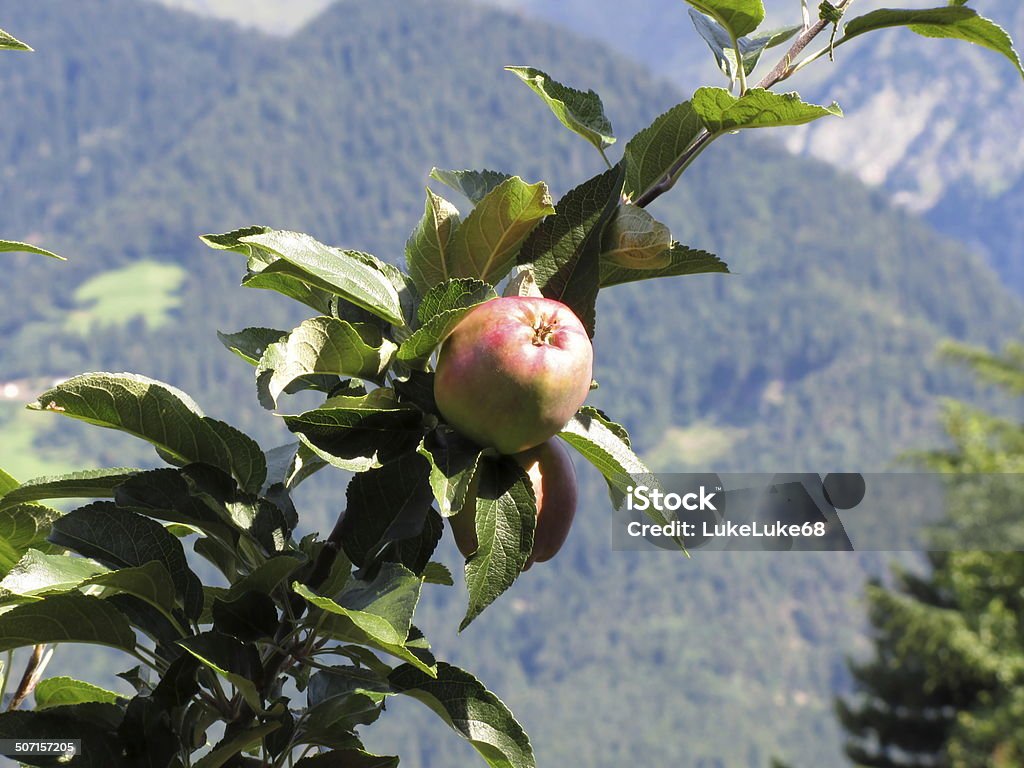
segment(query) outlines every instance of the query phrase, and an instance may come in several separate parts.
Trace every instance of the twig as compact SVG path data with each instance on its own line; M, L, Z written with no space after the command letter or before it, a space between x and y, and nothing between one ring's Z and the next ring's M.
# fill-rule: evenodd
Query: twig
M638 207L644 208L673 187L682 173L689 165L719 134L713 134L705 130L698 137L672 165L661 180L640 195L634 203ZM803 31L771 71L758 83L757 88L768 89L793 74L793 62L812 40L828 26L829 22L820 20ZM851 4L854 0L841 0L836 5L837 9L842 10Z
M47 650L46 645L36 645L26 666L20 682L9 704L8 711L16 711L20 706L34 690L53 654L53 649Z

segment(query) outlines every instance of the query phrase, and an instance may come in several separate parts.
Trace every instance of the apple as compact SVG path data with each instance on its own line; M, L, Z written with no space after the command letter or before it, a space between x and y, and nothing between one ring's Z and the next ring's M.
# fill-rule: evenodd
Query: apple
M553 438L536 447L512 456L526 471L532 484L537 503L537 516L533 551L524 567L525 571L535 562L544 562L555 556L565 542L574 517L577 504L577 482L574 468L569 452L559 439ZM475 480L470 486L463 509L449 519L459 550L468 558L478 547L475 523L476 511L477 484Z
M543 443L561 430L587 398L592 379L593 348L584 326L570 308L556 300L526 296L510 296L492 299L472 309L445 340L439 354L434 385L435 401L444 419L467 438L505 454L516 454Z

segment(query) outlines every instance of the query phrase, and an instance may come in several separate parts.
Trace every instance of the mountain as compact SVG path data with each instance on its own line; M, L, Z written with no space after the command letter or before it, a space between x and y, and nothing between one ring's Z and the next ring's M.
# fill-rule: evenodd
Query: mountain
M823 102L838 99L847 113L844 122L820 122L785 135L784 144L790 151L817 157L885 190L896 203L925 215L935 228L982 252L999 273L1018 293L1024 293L1024 266L1015 246L1024 236L1024 137L1016 127L1024 122L1024 84L1007 62L994 54L954 41L923 40L904 29L867 36L838 50L835 67L822 60L790 82L805 94ZM718 77L705 44L695 33L683 4L676 0L652 0L626 8L614 0L565 0L556 4L539 0L489 0L491 4L553 23L606 44L647 66L652 72L689 91ZM242 5L229 0L166 0L196 11L226 16L274 28L295 28L313 17L327 2L314 0L302 5L253 2ZM976 0L970 5L1003 25L1018 41L1024 39L1024 6L1015 0ZM795 0L766 0L769 27L799 22L799 9ZM878 0L861 0L849 13L856 14L886 5ZM919 1L916 7L933 7L942 3Z
M491 167L550 182L557 194L604 167L593 149L561 128L532 93L500 68L507 63L532 63L575 85L599 90L622 141L684 95L606 48L547 25L457 0L342 1L292 38L270 37L132 0L49 0L0 10L5 25L42 50L47 35L76 44L51 48L44 68L31 56L0 62L0 87L13 94L0 146L27 185L18 217L2 221L73 257L67 266L14 257L0 308L0 372L19 377L59 376L86 369L135 370L185 388L210 414L251 430L269 447L286 439L255 406L252 373L218 345L213 332L253 325L288 327L299 318L285 301L237 288L242 262L200 247L195 235L257 222L300 230L398 262L421 209L429 167ZM972 396L968 383L933 360L934 345L946 335L995 346L1020 328L1021 306L979 258L851 177L811 158L793 157L771 139L759 135L722 140L654 210L683 242L719 252L736 274L675 279L611 289L599 304L595 403L628 423L638 446L664 469L812 471L884 468L900 450L935 440L934 402L942 394ZM800 765L839 765L839 740L831 715L831 695L848 684L842 656L863 646L860 585L884 561L880 555L806 554L660 556L609 552L608 503L599 478L582 469L584 502L565 554L532 572L458 640L454 632L463 594L435 589L422 621L440 655L466 663L509 703L530 729L542 765L763 765L776 753ZM173 263L185 272L168 324L152 329L139 320L89 336L64 331L80 284L141 261ZM373 737L404 754L403 766L453 765L469 758L464 746L406 706ZM85 461L110 465L152 461L151 454L105 433L34 414L41 425L35 444L76 450ZM103 53L110 40L76 35L81 19L103 22L131 53L116 61L131 82L155 82L171 64L222 61L170 90L125 88ZM122 127L105 158L113 167L104 185L74 176L84 127L107 119ZM342 478L325 475L309 482L303 525L314 529L338 513ZM8 143L46 127L47 104L63 105L52 145L69 164L35 164L32 153ZM57 656L55 673L82 666L76 656ZM69 87L88 82L90 99L68 99ZM708 451L698 438L710 432L724 440Z

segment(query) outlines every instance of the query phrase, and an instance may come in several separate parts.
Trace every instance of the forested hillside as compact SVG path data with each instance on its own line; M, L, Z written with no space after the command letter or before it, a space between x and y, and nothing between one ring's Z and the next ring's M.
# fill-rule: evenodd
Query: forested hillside
M422 209L422 191L430 167L489 167L550 181L557 193L601 169L594 151L564 131L501 65L529 62L572 84L600 91L621 141L683 96L602 47L542 25L456 0L341 2L291 40L249 35L135 0L49 0L0 6L5 25L41 52L0 64L0 97L12 106L0 140L0 155L32 188L26 196L4 190L0 229L45 243L73 257L67 266L14 259L8 289L17 302L0 307L0 378L66 375L84 369L135 370L185 388L215 418L232 414L238 402L254 403L238 423L271 447L282 433L260 427L251 372L220 347L213 331L293 322L287 302L236 287L243 263L200 247L195 235L255 223L308 231L322 239L396 260ZM756 136L717 143L657 211L681 240L722 255L736 274L692 277L613 289L599 305L595 402L626 421L641 448L662 466L779 471L881 468L900 450L933 438L935 396L970 393L967 384L935 363L931 350L946 335L994 345L1018 330L1021 307L978 258L822 162L792 158L770 140ZM829 711L832 692L846 684L841 654L855 646L862 619L854 603L871 559L833 555L658 557L659 570L638 567L654 556L611 553L608 505L601 484L588 474L584 505L565 556L534 570L460 641L454 634L461 595L436 593L428 622L440 654L470 663L523 718L544 765L764 765L773 752L813 765L839 764L838 738ZM66 333L66 317L79 306L76 291L89 277L146 259L179 265L187 271L170 324L154 330L139 320L90 336ZM92 464L122 465L153 458L122 442L36 414L35 446L58 446ZM409 765L453 765L460 746L393 723L380 737L400 739ZM317 479L307 496L310 527L339 511L341 480ZM51 48L100 16L125 58L114 58L102 34ZM710 429L730 439L710 453L697 439ZM516 672L502 676L487 660L519 658ZM100 154L82 136L116 130ZM640 371L645 383L626 399L629 372ZM102 184L75 172L90 160ZM675 355L653 353L668 338Z

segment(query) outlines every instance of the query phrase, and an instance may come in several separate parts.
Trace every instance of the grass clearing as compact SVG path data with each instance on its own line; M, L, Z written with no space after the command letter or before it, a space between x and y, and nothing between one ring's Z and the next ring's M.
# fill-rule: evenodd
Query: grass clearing
M60 474L94 466L71 450L45 447L45 433L52 420L44 414L27 411L22 403L0 402L0 467L21 482L39 476Z
M185 271L176 265L146 260L115 270L102 273L88 280L77 289L74 297L80 308L66 316L67 331L85 333L97 327L121 325L141 317L149 329L159 328L170 320L171 313L182 304L178 293L186 277Z

